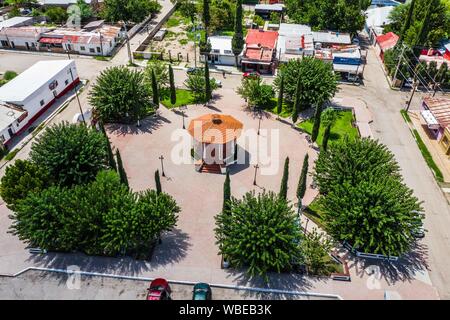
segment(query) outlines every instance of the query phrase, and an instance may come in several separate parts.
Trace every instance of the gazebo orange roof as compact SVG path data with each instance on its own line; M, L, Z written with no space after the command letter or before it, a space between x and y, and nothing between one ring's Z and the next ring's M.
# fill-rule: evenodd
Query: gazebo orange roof
M188 131L195 140L205 143L217 143L224 144L237 138L240 136L243 124L230 115L214 114L206 114L192 120L189 125Z

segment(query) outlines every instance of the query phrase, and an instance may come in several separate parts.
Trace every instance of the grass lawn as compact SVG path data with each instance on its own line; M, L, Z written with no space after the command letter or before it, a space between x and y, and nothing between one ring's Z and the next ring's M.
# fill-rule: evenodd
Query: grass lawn
M433 159L432 156L420 136L418 132L414 128L413 132L416 141L420 151L426 162L429 167L433 172L437 181L439 182L443 182L444 180L443 175L441 171L436 164Z
M323 220L323 214L320 210L318 203L318 198L317 198L310 203L310 205L305 208L302 213L309 219L315 223L316 225L322 229L325 229L325 223Z
M350 138L354 138L358 136L358 132L356 128L352 126L353 115L351 111L337 111L340 116L339 117L334 125L332 126L329 139L330 144L341 139L347 134ZM311 134L313 126L313 119L309 119L299 123L298 127L306 132L306 133ZM319 134L317 140L317 145L322 145L323 134L325 129L322 125L319 130Z
M176 95L177 99L176 104L172 106L170 102L170 96L169 92L165 95L161 102L164 106L170 109L179 107L183 105L187 105L196 103L196 102L192 94L189 90L183 89L177 89L176 91Z
M276 115L277 113L277 103L278 99L274 97L274 98L271 99L270 104L264 109ZM287 105L284 103L283 102L282 110L279 116L282 118L286 118L290 117L292 112L287 110Z

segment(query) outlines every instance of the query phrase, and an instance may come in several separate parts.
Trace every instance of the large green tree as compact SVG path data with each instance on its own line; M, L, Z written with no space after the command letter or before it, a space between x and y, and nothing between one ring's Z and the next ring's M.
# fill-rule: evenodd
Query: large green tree
M174 76L173 69L171 65L169 65L169 74L170 92L170 101L172 105L172 106L176 104L177 98L176 93L176 89L174 80Z
M31 193L41 191L52 185L53 182L51 177L46 170L34 163L28 160L23 160L17 159L13 165L6 166L5 175L1 178L0 191L0 197L6 202L9 209L13 210L18 202L26 198Z
M197 102L206 102L207 100L205 74L205 69L199 68L195 73L189 74L187 79L185 81L185 85L192 93L194 97ZM211 94L217 88L217 84L214 80L210 80L210 86Z
M447 38L450 34L450 9L446 6L444 1L440 0L417 0L413 1L409 1L394 8L390 15L390 24L385 26L384 31L387 32L391 31L401 36L402 42L410 46L415 45L420 35L420 45L433 46L438 45L441 40ZM425 19L428 23L425 25L421 24ZM430 11L427 10L430 5ZM421 30L424 31L421 36Z
M286 157L284 164L284 166L282 178L280 187L279 196L280 198L286 200L287 198L288 185L289 169L289 157Z
M101 13L101 16L108 21L113 22L121 22L121 21L138 23L143 21L147 16L160 10L161 6L157 1L153 0L104 0Z
M216 238L220 253L234 267L248 267L247 272L252 276L266 276L269 271L283 272L292 269L301 259L301 253L299 249L299 241L301 237L301 233L295 213L287 202L271 192L261 194L247 193L241 201L233 198L230 203L230 213L221 213L216 216Z
M248 105L252 107L265 107L271 105L271 101L274 95L272 86L265 84L261 78L261 77L246 77L242 78L240 87L238 87L236 92L243 98L246 99Z
M49 250L64 251L81 251L88 254L103 255L116 255L131 254L137 257L147 257L162 232L172 229L176 224L179 208L176 203L169 195L150 190L139 193L133 193L121 183L117 174L112 171L101 171L94 181L85 185L80 185L69 188L57 186L53 186L38 193L32 193L19 204L12 216L13 222L11 229L20 239L31 245Z
M364 11L367 5L364 1L356 0L285 0L284 3L286 6L287 14L294 23L307 24L316 30L331 30L343 32L347 32L354 34L363 29L365 20Z
M123 66L111 67L101 72L91 90L89 94L89 101L95 108L94 112L103 122L133 122L146 116L153 108L151 91L145 81L144 75L141 71L132 70Z
M278 74L274 81L275 87L279 90L282 75L284 78L284 92L285 100L292 105L294 103L298 80L300 81L301 87L299 101L302 110L314 105L321 105L332 98L338 90L337 85L337 77L334 72L332 64L323 61L312 57L305 57L302 59L291 60L287 63L282 65L279 70Z
M108 167L108 162L107 141L104 135L100 132L81 124L71 124L64 122L46 128L44 132L36 138L32 145L30 155L31 161L46 170L57 183L64 186L70 186L76 184L82 184L90 181L94 179L98 171Z
M329 147L328 152L321 152L317 161L315 177L322 195L319 203L327 231L337 240L346 241L361 251L389 255L400 255L410 250L414 242L412 234L421 225L421 204L410 189L404 184L399 173L399 168L392 153L383 145L376 141L365 138L356 140L345 139Z

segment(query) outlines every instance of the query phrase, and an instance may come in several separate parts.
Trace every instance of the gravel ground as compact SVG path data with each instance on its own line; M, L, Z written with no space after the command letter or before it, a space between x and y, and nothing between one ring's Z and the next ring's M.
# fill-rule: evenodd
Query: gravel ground
M16 277L0 277L0 299L7 300L12 299L16 300L20 299L31 300L100 300L104 299L121 300L140 300L145 299L148 281L137 280L119 279L97 276L81 276L78 287L75 282L71 282L67 274L41 271L30 270ZM256 293L244 290L239 290L220 288L212 288L213 299L220 300L233 300L252 299L256 300L301 299L318 299L297 295L265 294ZM192 297L192 285L171 284L172 292L172 298L175 300L190 300Z

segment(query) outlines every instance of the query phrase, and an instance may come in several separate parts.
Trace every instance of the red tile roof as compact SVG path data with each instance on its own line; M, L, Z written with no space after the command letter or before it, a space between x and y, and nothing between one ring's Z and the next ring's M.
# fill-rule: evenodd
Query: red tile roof
M392 32L388 32L388 33L378 36L377 36L376 40L382 50L384 51L394 47L396 44L399 38L396 34Z
M273 49L275 49L278 37L278 32L274 31L262 31L254 29L250 29L247 34L246 41L247 46L252 45L259 45L257 46Z
M224 144L237 138L241 133L243 126L243 124L230 115L218 114L206 114L192 120L189 125L188 131L195 140L206 143Z

